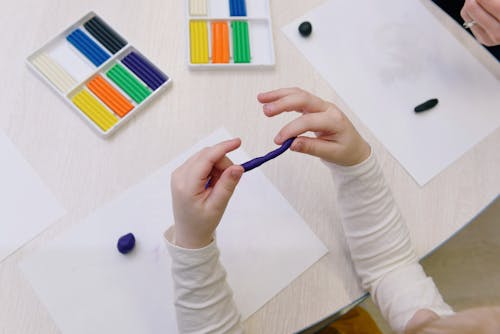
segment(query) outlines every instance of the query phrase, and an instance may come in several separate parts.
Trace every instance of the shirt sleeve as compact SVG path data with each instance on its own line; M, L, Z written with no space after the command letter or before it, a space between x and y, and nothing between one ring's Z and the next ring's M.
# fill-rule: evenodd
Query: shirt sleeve
M226 280L226 273L219 259L219 251L215 241L202 249L187 249L179 247L174 244L174 230L172 226L165 234L165 240L172 259L172 274L174 285L175 307L179 334L224 333L237 334L244 333L240 320L240 315L234 302L232 292Z
M441 316L452 315L453 311L443 300L432 279L426 275L419 263L410 239L409 231L395 202L372 150L369 158L358 165L346 167L324 162L330 169L335 180L337 199L344 231L356 272L361 280L362 287L369 292L394 331L398 333L404 332L406 325L416 312L421 309L429 309Z

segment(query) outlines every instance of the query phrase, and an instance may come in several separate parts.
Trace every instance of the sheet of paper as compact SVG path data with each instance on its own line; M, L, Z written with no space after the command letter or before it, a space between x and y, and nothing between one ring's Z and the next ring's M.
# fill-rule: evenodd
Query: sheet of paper
M27 242L33 238L62 216L65 212L63 208L42 182L35 172L4 133L0 132L0 262Z
M282 28L284 33L374 134L421 186L425 184L489 134L500 126L500 82L490 73L435 19L419 1L384 0L380 1L364 0L330 0ZM440 102L436 108L420 114L414 114L413 107L431 98L438 98ZM307 39L300 36L296 28L304 20L311 21L314 32Z
M203 147L232 137L223 129L217 131L140 183L134 186L117 198L98 210L82 222L21 263L21 268L63 333L177 333L173 301L173 290L170 272L170 259L163 240L163 233L173 222L169 181L171 172L191 155ZM328 251L290 205L258 169L244 175L229 205L219 228L217 236L222 261L228 273L229 284L233 287L235 301L244 319L252 314ZM136 249L126 257L116 250L117 238L132 231L137 239ZM241 163L249 158L240 150L231 155L232 160Z

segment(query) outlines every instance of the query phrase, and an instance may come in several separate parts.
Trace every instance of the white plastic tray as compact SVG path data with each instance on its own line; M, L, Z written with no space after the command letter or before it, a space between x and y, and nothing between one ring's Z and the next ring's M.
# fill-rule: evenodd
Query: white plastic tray
M275 64L275 55L273 41L272 23L270 13L270 6L268 0L245 0L246 8L246 16L230 16L230 0L186 0L186 12L187 16L186 25L187 46L186 59L189 68L194 70L205 69L223 69L246 68L272 68ZM207 23L208 37L208 63L193 63L191 59L191 44L190 21L203 21ZM211 22L228 22L229 28L229 50L230 54L228 63L212 63L212 45ZM243 21L248 22L250 47L250 63L235 63L231 28L231 21Z
M107 137L113 133L134 116L164 90L170 84L172 80L169 75L162 71L128 42L119 51L114 54L110 52L96 39L86 30L83 24L94 17L98 16L95 12L90 12L75 23L56 36L39 49L30 55L27 59L27 65L35 73L61 97L65 100L78 115L97 133L103 137ZM163 84L152 92L149 96L139 103L137 103L126 93L119 87L106 77L106 71L111 68L114 64L118 63L132 51L136 52L158 71L168 79ZM133 109L127 113L124 117L120 117L109 108L96 96L90 91L86 85L92 79L99 74L124 97L133 105ZM71 98L84 89L98 100L106 109L117 117L118 121L111 127L105 130L101 129L95 122L84 113L72 102ZM84 32L87 36L100 46L110 57L103 63L97 67L70 43L65 39L69 34L77 28ZM65 81L72 84L61 85L56 82L37 68L34 62L40 54L45 54L63 70L68 75L74 79L73 81ZM141 82L144 82L123 64L121 65L134 77Z

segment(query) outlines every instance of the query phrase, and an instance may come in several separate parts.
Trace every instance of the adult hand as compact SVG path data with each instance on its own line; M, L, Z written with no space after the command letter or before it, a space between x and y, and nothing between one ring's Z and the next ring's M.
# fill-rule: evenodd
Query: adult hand
M461 11L461 15L465 22L476 22L470 28L472 32L479 42L487 46L491 46L500 45L500 0L466 0L464 5Z
M296 111L303 114L282 128L275 139L275 144L282 144L287 138L297 137L291 146L291 150L315 156L332 163L347 166L358 164L367 159L370 154L370 147L359 134L350 121L335 105L298 88L287 88L259 94L257 99L264 104L263 108L265 115L272 117L288 111ZM300 136L309 131L315 132L316 138Z
M243 173L243 167L233 164L226 154L238 148L241 144L240 139L233 139L205 148L190 158L172 173L171 180L171 187L175 225L175 244L184 248L201 248L209 244L213 238L213 233L219 223L236 186ZM209 179L211 183L207 186Z

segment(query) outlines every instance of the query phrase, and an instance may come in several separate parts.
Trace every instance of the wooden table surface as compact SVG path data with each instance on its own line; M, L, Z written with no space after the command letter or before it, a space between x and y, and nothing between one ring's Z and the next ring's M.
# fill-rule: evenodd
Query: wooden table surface
M1 98L0 127L11 139L69 213L0 264L0 333L59 333L56 325L18 268L17 263L100 206L141 180L220 126L226 127L233 135L241 137L244 149L252 156L261 154L274 145L272 141L278 130L295 115L290 114L271 119L264 117L256 97L257 93L280 87L299 86L339 105L373 146L406 220L419 255L425 255L465 225L499 194L500 186L500 128L494 132L425 186L419 187L402 167L385 149L282 33L280 27L324 1L273 0L271 4L277 67L270 70L226 70L191 72L186 65L185 5L183 1L163 0L138 1L128 0L39 0L17 0L4 3L0 13L1 69L0 94ZM96 12L162 69L173 77L173 85L155 101L109 139L103 140L90 130L59 97L29 71L24 62L29 54L91 10ZM261 168L265 173L331 251L244 323L250 333L289 333L305 327L329 315L359 298L362 294L347 251L332 191L333 184L328 172L317 159L291 154ZM464 43L498 75L498 63L492 62L472 40L465 38ZM460 29L430 4L430 9L456 34Z

